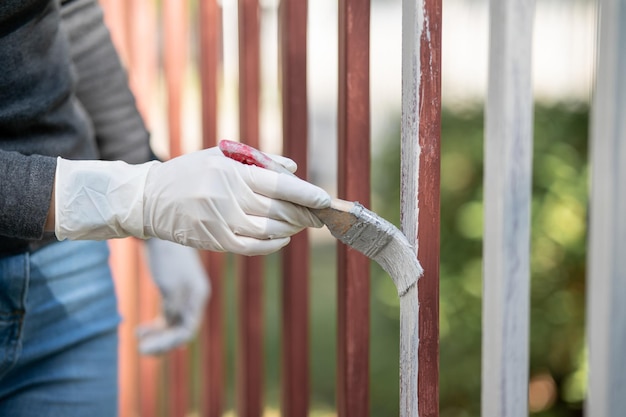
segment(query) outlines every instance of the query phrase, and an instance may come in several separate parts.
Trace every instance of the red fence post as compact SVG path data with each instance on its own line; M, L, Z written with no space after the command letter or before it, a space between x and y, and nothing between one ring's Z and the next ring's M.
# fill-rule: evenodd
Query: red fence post
M262 413L262 382L263 374L262 369L263 351L262 334L263 257L239 257L238 293L239 297L239 318L237 350L237 408L239 417L259 417ZM260 79L260 13L258 0L239 0L239 85L240 135L241 141L255 147L259 148L259 101Z
M138 244L132 238L111 240L109 244L111 250L110 263L115 284L120 314L125 318L119 327L119 361L118 365L119 373L118 381L119 403L119 417L131 417L137 412L139 395L138 390L138 381L139 375L137 365L138 356L136 340L134 334L134 327L138 321L137 317L138 311L136 307L138 303L137 270L137 256Z
M424 0L424 25L419 39L420 45L420 74L421 78L419 94L420 99L419 110L419 176L417 202L419 216L417 233L418 251L417 256L424 269L424 275L418 282L419 325L418 376L418 402L420 417L435 417L439 415L439 292L440 228L440 141L441 119L441 17L442 9L441 0Z
M125 318L119 327L119 375L118 379L119 383L119 417L130 417L137 412L139 404L138 380L139 376L137 364L138 357L136 340L134 336L134 327L138 321L138 311L136 307L139 301L137 275L138 268L137 257L138 246L136 241L130 238L114 240L109 242L111 252L110 263L115 284L120 313ZM127 65L129 42L127 34L127 19L123 3L118 0L100 0L100 4L104 11L104 18L114 44L123 63Z
M370 0L339 0L339 62L338 139L338 193L340 198L351 201L358 201L366 207L370 205L370 145L369 50ZM340 243L338 249L338 291L337 388L338 416L369 416L369 316L370 262L368 258Z
M216 252L202 252L202 258L211 281L212 294L208 304L201 333L203 352L202 358L203 380L203 415L209 417L220 417L223 411L225 377L224 372L224 338L222 309L223 305L223 299L224 255ZM218 79L220 57L221 23L221 12L216 0L200 1L200 72L202 95L202 118L203 148L209 148L217 145Z
M188 40L187 35L187 17L186 2L177 0L165 0L163 4L164 50L164 68L166 77L167 93L167 110L170 157L173 158L182 154L181 134L182 130L181 112L182 104L182 95L184 84L184 74L186 65Z
M225 378L224 371L224 364L225 356L224 352L223 299L224 255L220 253L206 251L201 254L211 282L212 293L206 309L203 325L201 330L202 364L202 415L206 417L218 417L222 415L223 410ZM217 145L218 81L221 32L221 12L216 0L202 0L199 5L200 9L200 75L201 87L203 148L209 148Z
M158 70L156 55L157 51L156 35L157 31L155 6L152 2L145 0L134 0L126 4L125 21L128 53L126 65L128 70L129 84L136 98L137 105L148 128L150 128L150 107L153 97L152 95ZM161 359L153 357L137 355L139 374L136 390L138 395L137 403L139 415L156 415L158 386L160 379ZM138 283L138 296L137 303L139 324L153 320L158 315L159 294L150 276L150 272L143 253L143 243L138 243L137 247L138 267L137 275Z
M290 244L282 251L282 320L281 393L282 415L295 417L308 415L309 393L309 269L310 263L308 233L304 231L292 237ZM281 50L283 123L283 153L298 163L298 176L306 180L307 172L308 113L307 97L307 0L282 0L280 6L280 36L279 41Z
M166 0L163 4L164 30L165 34L164 51L165 57L164 62L167 87L167 103L168 129L170 144L170 157L175 157L182 154L181 136L182 132L182 124L181 117L183 82L187 56L186 51L188 43L187 35L186 2L177 0ZM169 408L171 417L184 417L189 410L189 385L188 352L186 347L181 347L171 352L168 356L169 373L168 386L170 395Z

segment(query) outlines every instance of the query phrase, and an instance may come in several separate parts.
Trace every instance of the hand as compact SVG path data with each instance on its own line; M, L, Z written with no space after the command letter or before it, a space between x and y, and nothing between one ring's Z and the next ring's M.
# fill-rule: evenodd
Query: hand
M280 174L261 168L240 163L220 155L213 155L200 151L151 167L146 183L144 194L147 198L144 207L144 231L147 236L153 236L190 246L218 251L226 251L249 255L266 254L277 250L289 243L289 237L306 227L321 227L322 223L308 210L302 206L317 207L327 205L328 195L320 189L293 176ZM185 171L184 181L180 176Z
M161 305L162 315L152 322L138 327L137 332L139 339L139 349L142 354L160 354L180 345L188 342L194 337L201 323L206 302L210 295L210 282L196 250L170 242L157 239L148 239L145 244L147 252L148 263L153 279L161 294L162 300Z
M59 158L55 183L55 231L58 239L105 239L130 235L142 238L156 237L201 249L232 252L247 255L269 254L289 243L289 237L306 227L321 227L322 223L306 208L322 208L330 206L330 197L324 190L296 177L240 163L225 157L218 149L213 148L178 157L164 163L154 162L138 165L129 165L122 162L86 161L69 161ZM295 163L285 158L278 160L289 169L295 169Z

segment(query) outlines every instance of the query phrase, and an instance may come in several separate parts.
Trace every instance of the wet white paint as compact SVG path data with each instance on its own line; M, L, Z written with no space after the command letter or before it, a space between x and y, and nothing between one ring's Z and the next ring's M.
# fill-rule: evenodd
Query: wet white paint
M413 250L412 257L417 260L418 240L418 224L419 208L418 201L421 148L419 144L420 109L423 104L420 95L421 73L421 35L429 24L425 21L424 0L403 0L402 5L402 113L401 136L401 220L402 230L406 235ZM400 299L400 417L419 417L418 388L419 310L417 284L413 289Z
M398 291L399 296L404 295L410 287L414 285L422 274L423 270L415 255L415 250L404 235L393 224L367 209L358 203L354 203L350 211L356 220L350 229L341 235L334 235L336 238L375 261L390 275Z
M400 415L409 417L418 417L418 368L419 324L419 307L417 289L417 284L411 286L405 294L400 297L400 380L399 384L400 392Z

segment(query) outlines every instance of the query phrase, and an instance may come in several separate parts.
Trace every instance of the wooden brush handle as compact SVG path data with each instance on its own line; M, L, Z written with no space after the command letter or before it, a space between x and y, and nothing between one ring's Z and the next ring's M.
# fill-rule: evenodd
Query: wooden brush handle
M218 145L224 155L232 159L248 165L253 165L276 172L294 175L282 165L254 147L238 142L227 140L221 140Z

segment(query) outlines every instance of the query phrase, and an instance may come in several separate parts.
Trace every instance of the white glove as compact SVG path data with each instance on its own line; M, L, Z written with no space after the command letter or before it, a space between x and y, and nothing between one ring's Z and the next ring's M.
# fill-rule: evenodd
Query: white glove
M322 223L306 208L322 208L330 206L330 197L324 190L296 177L237 162L226 157L217 149L213 148L188 154L163 163L155 161L138 165L131 165L118 161L71 161L58 158L55 185L55 232L58 239L86 239L97 240L129 236L144 238L156 237L201 249L232 252L247 255L269 254L289 243L289 237L306 227L321 227ZM292 170L295 164L290 164L282 157L282 161Z
M209 278L206 274L198 253L195 249L170 242L157 239L148 239L146 244L148 263L152 277L160 292L162 300L161 305L162 315L152 322L138 327L137 332L140 352L144 354L161 354L177 346L190 341L195 335L201 323L206 302L210 294L210 283Z

